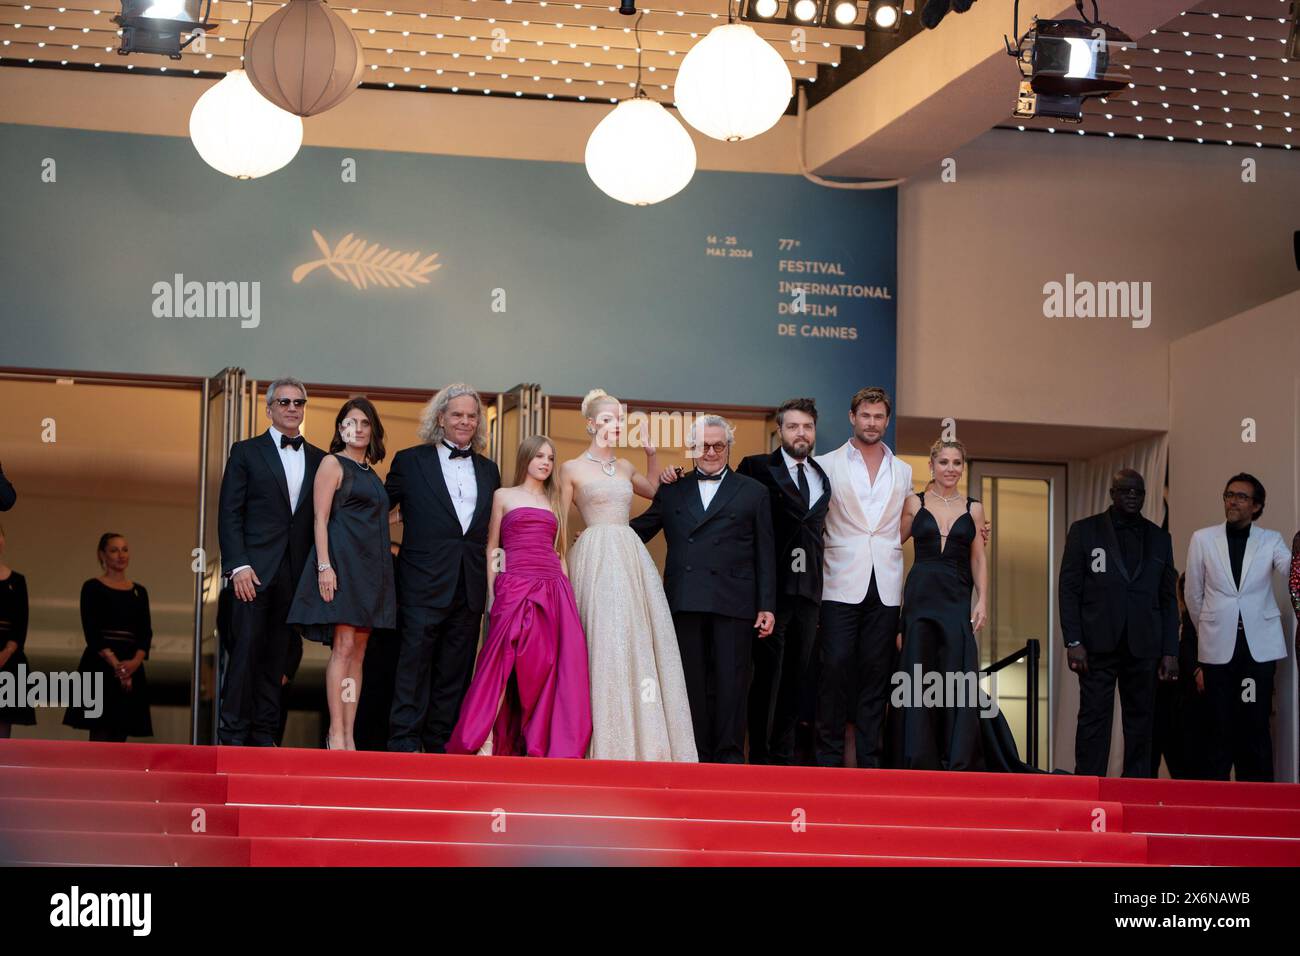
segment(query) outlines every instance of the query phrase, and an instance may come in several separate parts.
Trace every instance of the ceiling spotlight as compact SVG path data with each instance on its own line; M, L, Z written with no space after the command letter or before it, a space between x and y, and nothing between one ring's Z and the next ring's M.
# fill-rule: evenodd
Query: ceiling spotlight
M872 29L880 31L897 31L901 23L901 4L892 0L871 0L868 5L867 25Z
M211 32L217 28L217 24L206 22L211 9L211 0L122 0L122 12L111 19L121 26L121 44L117 51L121 56L135 52L158 54L177 60L181 59L181 51L196 39L196 31ZM188 39L182 40L183 34L188 34Z
M742 19L764 22L772 21L777 17L779 6L778 0L745 0L742 15Z
M1072 20L1047 20L1035 18L1030 28L1014 47L1007 41L1007 52L1017 60L1022 76L1014 116L1049 116L1076 123L1083 122L1083 100L1124 88L1129 83L1117 75L1119 65L1112 62L1113 50L1134 46L1132 39L1112 25L1098 21Z
M824 10L825 0L791 0L787 5L786 22L809 25L818 23L821 19Z

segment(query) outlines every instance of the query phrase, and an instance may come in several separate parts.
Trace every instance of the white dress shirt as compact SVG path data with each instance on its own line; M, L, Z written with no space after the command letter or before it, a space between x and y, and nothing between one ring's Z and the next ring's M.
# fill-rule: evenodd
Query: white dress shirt
M702 504L705 511L707 511L720 486L725 479L725 476L728 469L724 466L723 473L723 477L717 480L701 481L697 481Z
M296 512L305 474L305 449L301 445L295 450L292 445L281 447L281 437L283 433L271 425L267 433L277 450L284 469L292 512Z
M798 475L798 465L803 463L805 476L809 486L809 506L819 501L825 489L820 475L812 466L810 459L806 459L802 462L795 460L782 447L781 452L792 481L797 489L799 484Z
M864 514L869 524L874 526L879 524L893 491L893 452L882 442L881 447L884 451L884 456L878 468L875 481L872 481L866 464L857 448L851 445L848 456L848 465L851 482Z
M451 458L451 448L445 440L438 442L437 449L440 459L444 481L461 524L463 533L467 533L473 518L477 503L477 486L472 457ZM471 446L465 446L464 451Z

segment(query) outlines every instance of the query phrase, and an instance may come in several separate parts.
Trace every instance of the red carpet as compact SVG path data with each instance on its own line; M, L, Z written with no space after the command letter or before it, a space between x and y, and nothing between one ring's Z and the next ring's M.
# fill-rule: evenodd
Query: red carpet
M1050 775L1029 776L436 756L306 750L0 740L0 860L45 864L265 866L600 865L1300 865L1300 785L1136 781Z

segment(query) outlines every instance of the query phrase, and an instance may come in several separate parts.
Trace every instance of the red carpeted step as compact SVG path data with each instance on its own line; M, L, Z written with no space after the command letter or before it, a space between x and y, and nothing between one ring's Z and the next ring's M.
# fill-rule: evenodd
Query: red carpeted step
M1300 785L1291 784L1224 781L1193 781L1102 778L1099 782L1100 799L1132 804L1230 807L1247 807L1300 810Z
M1227 835L1300 838L1300 810L1286 810L1246 807L1203 807L1157 806L1126 804L1124 808L1125 829L1132 833L1159 834Z
M811 823L801 830L788 823L726 822L457 812L241 807L239 835L255 837L281 836L338 839L555 846L587 846L732 851L922 857L937 859L977 858L1028 861L1044 860L1131 863L1146 862L1146 838L1121 833L1081 833L963 829L926 827L849 826Z
M437 780L491 781L504 783L663 788L830 793L886 793L896 795L952 795L1017 798L1097 799L1097 778L1045 774L1025 775L945 772L642 762L355 752L281 748L222 748L218 748L218 770L227 773L279 774Z
M1207 836L1149 836L1149 859L1151 863L1161 865L1211 866L1300 866L1300 840Z
M148 866L249 866L249 844L246 839L227 836L93 833L62 831L16 830L0 829L0 862L10 864Z
M494 846L407 842L377 842L283 838L250 838L253 866L391 866L414 867L451 866L654 866L675 867L698 866L818 866L1016 866L999 860L944 860L883 856L788 854L756 852L674 850L597 847L556 847L542 848L505 845ZM1035 863L1037 867L1063 865L1054 863ZM1112 864L1068 864L1090 866Z
M200 746L117 743L98 743L83 741L53 741L22 739L0 739L0 766L51 767L69 767L83 769L109 769L212 773L216 771L217 748Z
M190 804L222 804L226 802L227 778L217 774L159 771L50 768L4 768L0 773L0 797L9 798L93 799L100 800L153 801Z
M0 798L0 818L9 829L95 832L238 836L238 808L221 805L83 799L75 800L54 799Z
M792 821L796 819L821 823L914 825L1007 829L1090 831L1097 807L1105 809L1109 831L1125 830L1122 805L1083 801L792 793L600 787L593 788L466 781L419 781L236 774L229 778L228 801L234 804L484 811L500 808L512 812L708 820Z

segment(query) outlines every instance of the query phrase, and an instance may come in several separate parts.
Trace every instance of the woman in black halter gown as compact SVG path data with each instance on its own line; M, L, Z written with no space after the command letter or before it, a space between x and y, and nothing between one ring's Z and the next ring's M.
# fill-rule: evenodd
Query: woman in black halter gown
M935 482L929 494L911 495L905 503L900 539L914 538L915 559L905 585L901 621L901 654L892 694L897 766L910 769L975 770L1027 772L1031 769L1020 760L1010 730L992 698L979 689L979 654L974 635L987 620L987 568L984 543L979 531L985 520L981 503L956 492L965 463L965 448L959 441L936 441L930 453Z

